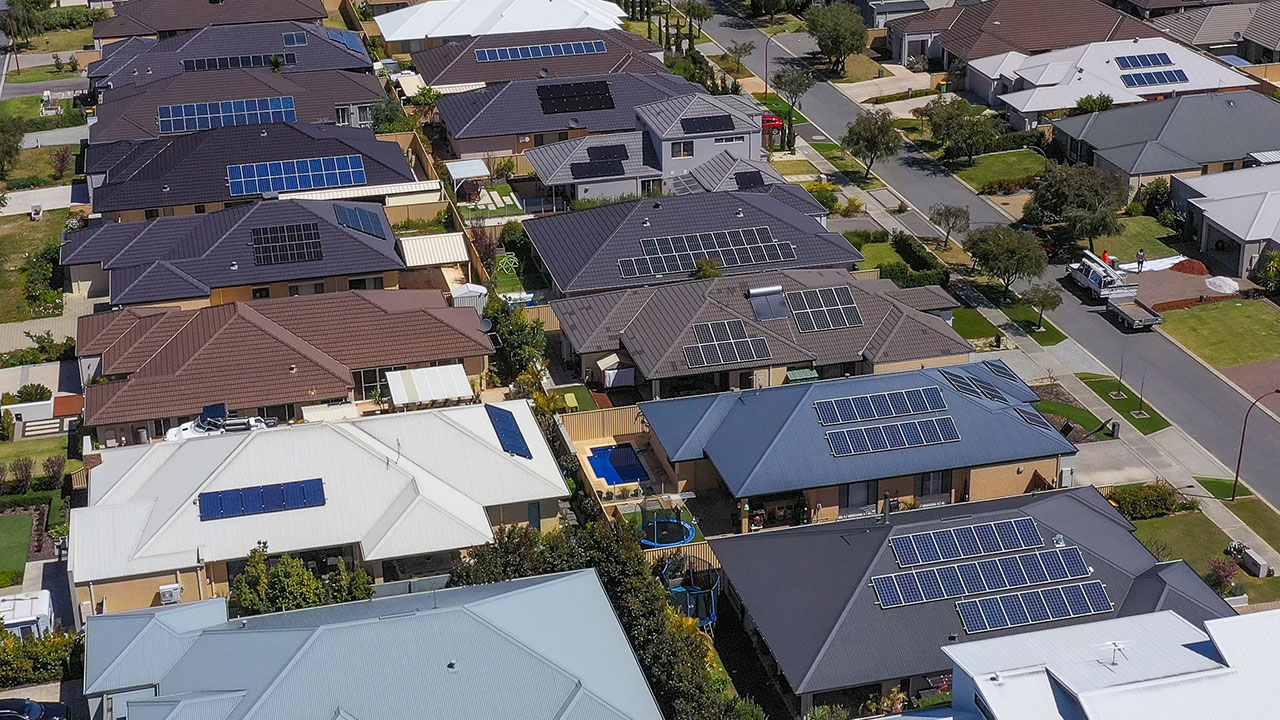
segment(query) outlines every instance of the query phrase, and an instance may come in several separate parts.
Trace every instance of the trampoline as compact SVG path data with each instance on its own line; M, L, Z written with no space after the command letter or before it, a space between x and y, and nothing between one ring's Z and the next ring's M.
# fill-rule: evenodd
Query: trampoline
M683 519L681 506L669 506L657 499L645 501L641 508L641 542L645 547L656 548L674 547L692 542L696 535L696 527Z
M593 448L589 458L589 462L596 476L610 486L635 483L647 483L649 477L632 444L617 445Z
M717 618L719 593L721 582L721 576L718 570L705 560L689 555L677 555L665 563L660 574L670 593L670 601L677 610L686 616L697 620L702 629L709 631Z

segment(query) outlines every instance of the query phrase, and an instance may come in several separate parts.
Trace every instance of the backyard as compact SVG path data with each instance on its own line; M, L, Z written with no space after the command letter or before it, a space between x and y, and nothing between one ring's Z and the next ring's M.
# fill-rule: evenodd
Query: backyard
M36 313L27 301L24 293L25 273L21 270L26 257L59 240L70 212L64 209L46 210L43 219L34 223L26 214L0 217L0 255L6 272L0 273L0 322L10 322L30 319L43 316ZM0 454L12 445L0 445Z
M968 340L989 339L1000 336L1000 331L975 308L962 307L953 311L952 327L960 336Z
M1280 309L1266 299L1217 302L1163 312L1163 329L1210 365L1222 369L1274 359L1280 357Z
M1016 150L1016 151L997 153L975 157L972 165L966 165L962 159L954 163L956 175L975 189L979 190L992 181L1017 179L1039 174L1043 171L1047 161L1043 155L1033 150Z
M21 584L29 551L33 526L33 517L27 513L0 515L0 588Z
M893 247L892 243L882 242L878 243L865 243L859 250L867 260L859 265L860 270L880 267L895 262L903 262L902 258Z
M40 148L29 148L21 150L15 168L8 177L0 181L0 190L28 189L71 184L75 178L76 156L74 152L76 146L48 146ZM73 151L69 159L69 166L60 177L55 178L53 163L60 148L66 148Z
M1231 539L1199 510L1165 517L1134 521L1137 537L1162 560L1183 559L1198 573L1203 576L1209 571L1209 558L1224 557L1223 552ZM1235 580L1249 596L1251 604L1280 600L1280 578L1254 578L1244 575L1242 571Z
M577 411L582 411L597 410L599 406L588 388L584 385L579 384L565 387L556 388L554 392L561 397L572 395L578 403Z
M1114 410L1123 415L1141 434L1148 435L1168 427L1171 424L1149 405L1139 399L1138 395L1127 386L1112 377L1090 373L1078 373L1077 377ZM1124 394L1124 398L1114 399L1109 394L1118 390ZM1132 412L1140 410L1148 415L1142 418L1134 417Z
M521 215L525 212L518 198L510 186L505 183L500 183L481 188L479 200L472 202L458 202L459 211L468 219L497 217Z
M28 132L32 132L67 127L72 127L86 124L87 120L83 112L73 106L73 101L68 99L60 100L59 103L63 111L62 115L45 117L40 115L41 99L38 95L0 100L0 116L11 116L26 120Z
M92 27L78 29L66 30L56 30L32 37L29 42L20 48L19 54L64 52L82 50L93 45Z
M1175 233L1162 225L1154 218L1147 216L1137 216L1119 219L1125 230L1119 235L1105 236L1094 241L1094 246L1099 256L1104 250L1118 258L1120 262L1132 262L1136 260L1137 251L1144 248L1146 260L1175 256L1178 252L1160 240L1171 236ZM1087 248L1087 242L1083 242L1081 246Z

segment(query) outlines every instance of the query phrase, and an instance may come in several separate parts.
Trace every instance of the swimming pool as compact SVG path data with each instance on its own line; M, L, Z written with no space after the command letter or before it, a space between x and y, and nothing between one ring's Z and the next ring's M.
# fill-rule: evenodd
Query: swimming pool
M634 448L630 443L611 446L593 448L589 460L591 466L596 476L611 486L623 484L648 482L649 477Z

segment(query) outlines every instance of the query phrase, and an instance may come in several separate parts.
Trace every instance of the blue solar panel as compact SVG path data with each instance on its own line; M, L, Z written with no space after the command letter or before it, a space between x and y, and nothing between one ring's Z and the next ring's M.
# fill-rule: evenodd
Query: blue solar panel
M910 604L922 602L924 598L920 587L918 581L913 573L902 573L895 576L895 581L905 603Z
M201 521L244 516L308 507L324 506L325 502L322 479L309 480L202 493L197 497Z
M966 632L971 633L983 632L989 629L985 621L980 607L977 601L963 601L956 604Z
M870 449L865 433L862 429L856 428L845 431L849 441L853 453L858 454L868 452Z
M214 101L162 106L157 107L157 121L160 134L179 133L233 126L252 125L276 122L296 122L297 118L294 99L291 95L278 97Z
M1004 550L1014 550L1022 548L1022 544L1016 529L1012 521L1002 521L994 524L997 536Z
M989 524L973 526L981 550L981 554L988 554L1001 552L1002 548L993 525Z
M942 559L932 535L927 533L921 533L913 536L915 546L922 562L926 564L931 563L938 562Z
M1008 627L1009 623L998 598L983 598L978 600L979 607L988 628L993 630Z
M936 572L931 569L921 570L916 572L916 576L925 601L933 601L946 598L946 594Z
M970 557L984 554L976 537L976 530L972 527L961 527L953 529L953 533L956 539L958 545L964 557Z
M362 155L350 155L233 165L227 167L230 195L243 195L274 192L283 192L358 185L367 183Z
M1000 597L1000 603L1007 619L1012 626L1027 625L1030 621L1028 613L1024 607L1021 598L1016 594L1005 595Z
M354 52L361 53L365 52L365 48L363 42L357 34L349 30L329 29L328 34L329 38L342 43Z
M874 408L868 396L859 396L852 399L858 418L864 420L876 417Z
M1069 585L1061 588L1069 609L1075 616L1087 615L1092 613L1089 603L1081 587L1077 585Z
M967 563L956 566L956 569L968 594L978 594L986 591L987 587L977 566L975 563Z
M859 417L853 403L851 398L840 398L833 401L836 410L839 417L840 422L844 423L857 421Z
M880 426L884 433L887 444L892 449L897 449L906 447L906 442L904 438L900 426L895 424Z
M264 512L263 495L263 489L259 487L246 488L241 491L241 497L245 514L256 514Z
M1114 608L1101 582L1095 582L1046 588L1030 591L1006 594L990 598L963 601L956 603L966 630L970 634L1007 627L1014 627L1108 612ZM973 616L975 606L980 617Z
M1002 361L997 360L993 361L983 361L983 365L993 374L1003 379L1017 383L1022 383L1021 379L1006 365Z
M1043 545L1043 540L1036 529L1034 520L1027 518L1020 518L1013 522L1024 547L1039 547Z
M1028 585L1028 579L1022 568L1018 557L1002 557L998 559L1000 567L1011 587L1016 587Z
M373 236L388 239L382 223L376 214L364 208L359 208L334 205L336 216L341 225L364 233Z
M901 423L900 427L907 445L913 447L925 444L922 432L916 422Z
M1029 584L1037 584L1047 582L1049 579L1045 570L1042 562L1038 554L1028 554L1019 557L1019 561L1024 574Z
M952 442L960 439L960 436L951 417L947 416L935 418L938 431L943 442Z
M852 446L848 438L846 431L833 431L826 434L831 447L831 451L833 455L839 457L854 454Z
M883 394L876 394L869 397L878 417L883 418L893 417L895 414L887 396Z
M1040 591L1050 615L1054 619L1062 619L1070 616L1071 612L1068 606L1060 588L1056 587L1046 588Z
M1096 613L1107 612L1111 611L1114 607L1107 594L1101 582L1093 581L1095 582L1084 583L1081 587L1086 597L1092 612Z
M866 436L871 451L882 451L888 449L889 445L885 439L883 431L879 426L864 428L864 432Z
M1008 400L998 388L988 381L980 378L972 377L970 379L983 395L990 399L1001 403L1008 404Z
M883 393L878 393L814 402L822 425L855 422L860 420L881 419L947 409L941 393L935 386Z
M897 589L896 584L892 576L884 576L871 579L882 608L886 608L899 606L903 604L901 595Z
M503 450L511 454L531 459L533 456L513 413L508 410L486 403L485 408Z
M953 566L939 567L936 573L943 590L947 597L957 597L968 594L966 590L957 568Z
M1058 552L1046 552L1041 555L1041 559L1045 567L1046 573L1051 581L1060 581L1069 578L1064 562Z
M939 550L941 557L945 560L952 560L962 557L962 553L958 545L953 530L941 530L932 533Z
M1037 623L1047 621L1051 619L1041 592L1038 591L1022 592L1019 595L1028 614L1029 623Z
M478 49L474 51L476 62L489 62L595 54L602 54L606 52L606 45L604 41L585 41L581 42L558 43L486 49Z
M945 401L939 388L935 387L926 387L921 389L929 409L934 411L939 410L943 410L947 408Z
M898 564L903 567L921 564L919 556L911 536L901 536L899 537L891 538L890 543L894 549Z
M999 590L1007 588L1008 584L1001 570L998 562L994 560L986 560L977 562L977 565L985 584L989 590Z
M958 392L974 397L981 397L981 393L973 384L968 376L963 375L944 369L939 371Z
M284 489L282 485L272 485L262 487L263 507L263 512L275 512L285 510Z
M822 425L836 424L840 423L839 414L835 406L834 401L826 400L815 402L815 409L819 416L820 422Z
M913 409L911 405L908 401L905 394L901 392L889 392L887 397L893 412L896 415L905 415L920 411Z
M1071 547L1060 550L1059 553L1066 567L1068 574L1071 578L1078 578L1087 577L1090 573L1088 565L1086 564L1078 547Z
M912 389L904 392L903 395L908 403L909 409L912 413L919 413L931 411L925 398L922 390L918 389Z

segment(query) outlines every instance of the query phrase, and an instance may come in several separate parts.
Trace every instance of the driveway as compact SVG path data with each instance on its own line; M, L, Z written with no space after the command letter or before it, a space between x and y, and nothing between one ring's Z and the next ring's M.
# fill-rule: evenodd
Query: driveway
M22 148L33 148L60 145L79 145L82 140L87 140L89 136L89 126L86 124L81 126L29 133L23 135Z
M862 102L879 96L906 92L910 90L924 90L930 87L930 75L926 73L907 73L855 83L833 83L833 86L841 91L850 99L856 102Z
M55 187L13 192L8 193L8 205L0 210L0 216L20 215L29 213L33 204L40 203L45 210L70 207L72 203L72 186L65 185Z
M0 92L0 99L6 99L20 97L41 96L46 91L55 92L71 92L76 93L86 91L89 86L88 78L68 78L68 79L29 83L6 82Z

